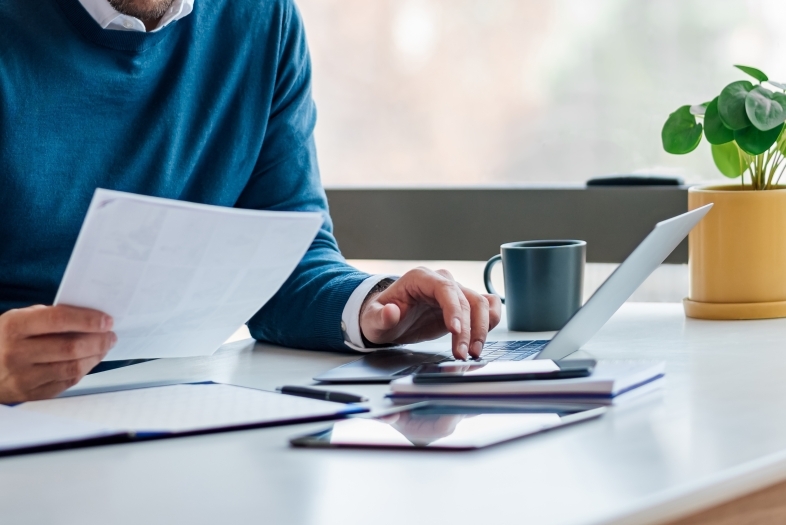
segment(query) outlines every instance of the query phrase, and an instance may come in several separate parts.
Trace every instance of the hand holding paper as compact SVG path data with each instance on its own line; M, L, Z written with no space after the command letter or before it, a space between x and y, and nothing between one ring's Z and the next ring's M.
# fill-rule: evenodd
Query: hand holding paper
M237 328L247 321L276 293L309 248L323 220L319 213L254 211L196 204L98 189L93 198L58 293L55 303L90 308L112 315L118 340L105 360L211 355Z
M103 359L116 340L112 327L112 318L98 311L66 306L36 306L12 310L0 315L0 403L10 403L51 397L73 385Z

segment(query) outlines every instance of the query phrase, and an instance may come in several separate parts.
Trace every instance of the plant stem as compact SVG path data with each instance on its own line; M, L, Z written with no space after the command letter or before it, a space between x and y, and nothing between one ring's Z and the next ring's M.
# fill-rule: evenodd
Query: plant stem
M784 141L786 141L786 134L784 134L786 127L784 127L781 131L775 144L775 156L776 158L772 167L768 183L768 189L772 189L772 181L776 172L786 158L784 155ZM780 172L775 182L775 186L777 186L783 173L785 166Z
M776 149L773 155L772 155L769 172L768 179L766 187L767 190L771 189L772 185L772 181L774 176L777 169L783 161L783 156L780 151Z
M775 185L778 186L780 179L786 169L786 164L784 164L776 180Z
M762 158L761 154L756 156L755 170L756 180L756 184L755 189L758 190L759 188L760 177L761 167L761 162Z
M755 171L754 173L755 168L754 166L755 162L755 158L752 158L749 164L748 165L747 171L749 171L751 180L751 185L752 189L755 189Z
M775 149L770 156L768 165L765 165L766 179L765 189L769 189L771 182L773 174L773 170L776 165L777 167L777 157L778 153Z
M768 158L770 153L769 150L759 155L759 166L758 173L755 174L759 178L758 185L760 190L764 190L764 170L766 169Z

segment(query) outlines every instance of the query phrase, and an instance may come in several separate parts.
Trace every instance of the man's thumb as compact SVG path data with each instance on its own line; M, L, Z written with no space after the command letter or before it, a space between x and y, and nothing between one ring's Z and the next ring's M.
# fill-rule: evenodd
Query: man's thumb
M376 339L383 335L386 332L396 327L400 320L401 314L399 307L395 304L383 304L375 302L366 306L361 314L361 329L365 336L371 341L377 343Z
M389 330L395 327L400 322L401 312L397 305L393 303L390 303L383 306L378 313L378 323L381 330Z

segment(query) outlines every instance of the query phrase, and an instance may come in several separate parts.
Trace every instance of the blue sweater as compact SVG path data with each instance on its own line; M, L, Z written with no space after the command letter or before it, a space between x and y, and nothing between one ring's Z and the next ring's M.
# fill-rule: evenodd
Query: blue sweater
M52 304L93 192L98 187L200 203L252 209L320 211L326 222L305 257L277 295L247 324L255 338L293 347L345 349L340 324L342 311L350 294L367 276L347 265L337 248L319 175L313 136L316 112L311 96L309 55L300 16L291 0L199 0L192 14L154 34L103 30L76 0L0 0L0 312L37 303Z

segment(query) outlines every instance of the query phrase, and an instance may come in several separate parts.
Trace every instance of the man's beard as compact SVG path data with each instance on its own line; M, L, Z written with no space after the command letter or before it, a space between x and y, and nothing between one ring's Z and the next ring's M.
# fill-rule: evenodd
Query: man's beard
M174 0L108 0L111 6L120 13L137 18L143 21L151 21L161 19L174 2Z

